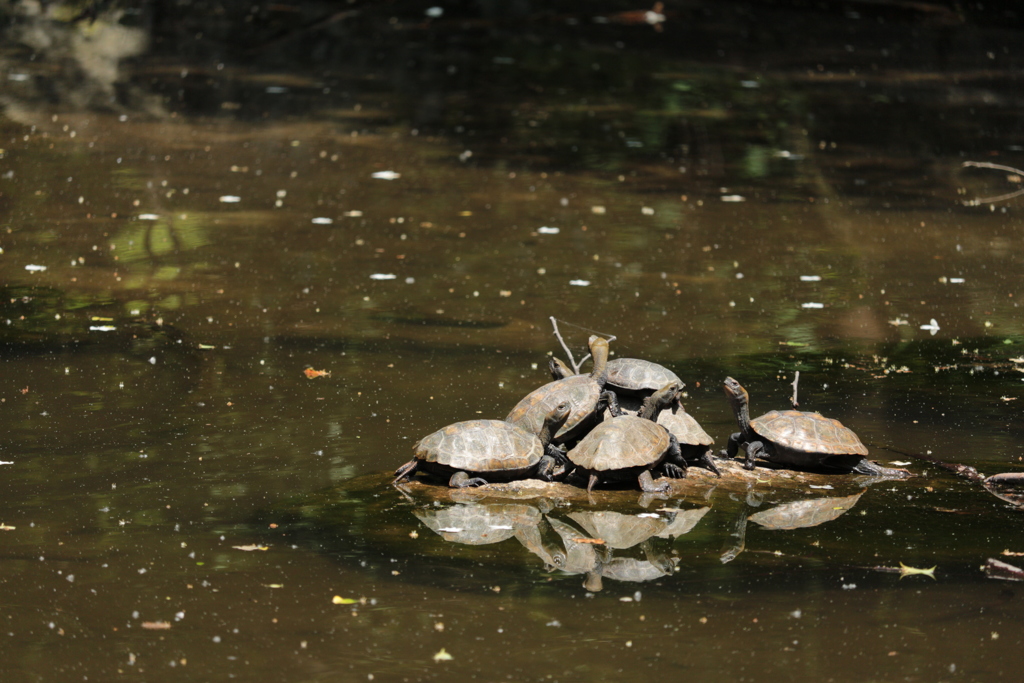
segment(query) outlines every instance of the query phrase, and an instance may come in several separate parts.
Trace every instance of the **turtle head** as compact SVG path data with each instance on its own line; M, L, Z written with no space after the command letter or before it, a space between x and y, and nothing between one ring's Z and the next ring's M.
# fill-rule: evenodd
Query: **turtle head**
M608 340L593 334L589 339L589 346L593 359L593 368L591 376L599 385L602 389L607 379L607 364L609 353L609 344Z
M662 387L649 397L645 398L639 416L643 418L656 421L660 411L672 405L679 397L683 387L682 383L674 380Z
M563 401L556 406L546 417L545 421L551 423L553 427L560 427L568 418L571 412L571 406L569 402Z
M740 424L741 430L745 431L749 423L749 395L742 385L737 381L731 377L726 377L723 387L727 398Z
M555 356L551 356L548 361L548 366L553 380L560 380L571 376L575 373L569 368L567 364Z

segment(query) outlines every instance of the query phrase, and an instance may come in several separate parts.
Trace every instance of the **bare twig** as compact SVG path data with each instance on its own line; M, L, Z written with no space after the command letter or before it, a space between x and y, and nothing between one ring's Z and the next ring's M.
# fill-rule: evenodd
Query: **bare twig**
M553 316L549 316L556 337L566 353L573 370L576 374L580 374L580 368L590 357L589 353L584 356L577 362L565 341L561 335L558 326L558 320ZM617 336L606 334L601 332L563 321L565 324L590 333L599 335L605 338L610 342L616 340Z
M794 408L796 408L799 406L798 399L798 385L800 373L799 371L795 371L794 379L792 383L793 393L791 398L791 402Z
M967 161L962 164L963 167L973 167L1000 170L1015 174L1020 177L1024 177L1024 170L1005 165L988 162L983 162ZM1012 192L997 196L985 198L977 198L964 203L970 206L976 206L982 204L988 204L1010 199L1024 194L1024 188Z

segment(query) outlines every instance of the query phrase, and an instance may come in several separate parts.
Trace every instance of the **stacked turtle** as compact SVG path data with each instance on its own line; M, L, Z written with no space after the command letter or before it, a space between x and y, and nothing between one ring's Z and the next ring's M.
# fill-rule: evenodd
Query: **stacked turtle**
M573 374L565 364L553 358L548 364L554 380L525 395L503 420L471 420L452 424L421 439L414 448L414 458L395 471L395 484L420 471L447 478L450 487L462 487L534 477L547 481L562 479L592 489L596 484L635 481L645 493L668 490L668 482L655 482L655 475L673 478L685 477L689 464L699 464L721 477L713 458L711 438L681 404L683 382L671 370L650 361L628 358L609 361L609 341L593 335L588 342L594 363L590 374ZM884 468L865 459L868 451L850 429L817 413L794 411L772 411L751 421L747 391L730 376L723 384L741 430L732 435L719 457L733 459L744 448L746 469L753 469L757 458L783 466L891 477L906 476L906 471Z
M709 447L713 441L682 408L679 401L683 383L675 374L660 365L636 359L618 359L609 363L609 341L593 335L588 341L594 364L590 374L574 374L563 365L552 372L554 380L526 395L503 420L471 420L450 425L421 439L414 448L414 458L394 472L396 484L420 471L447 478L450 487L474 486L531 477L549 481L556 477L582 482L590 491L596 483L636 480L644 491L667 490L667 482L655 483L652 473L676 478L685 476L688 460L699 460L716 472Z

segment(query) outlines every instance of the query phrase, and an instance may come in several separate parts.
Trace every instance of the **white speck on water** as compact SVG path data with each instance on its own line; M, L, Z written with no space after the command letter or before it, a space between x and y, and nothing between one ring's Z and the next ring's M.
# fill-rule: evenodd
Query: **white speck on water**
M731 194L733 195L724 195L720 197L721 201L726 202L734 203L745 202L746 198L740 195Z
M953 284L962 284L966 281L965 280L964 278L949 278L949 282Z
M328 225L333 223L333 219L328 217L315 217L311 219L311 224L324 225Z
M799 279L805 282L814 282L821 281L821 276L817 275L801 275Z
M736 273L735 276L736 279L742 279L744 278L744 274L742 273Z
M100 325L96 326L90 326L88 330L93 331L107 332L114 331L117 329L115 326L105 325Z
M933 336L941 329L938 324L935 318L931 319L929 324L920 326L920 329L924 330L928 330L932 336Z
M824 309L824 303L812 302L808 302L803 304L802 302L801 307L805 309Z
M69 582L74 582L75 578L74 574L69 574L64 578Z
M558 234L561 230L557 227L542 226L537 229L538 234Z
M239 196L229 195L225 195L220 197L219 196L219 201L223 203L237 203L241 201L241 199Z
M892 536L894 532L893 531L892 529L886 529L884 533L888 536Z
M41 265L30 264L25 266L25 270L31 272L42 272L47 270L47 266Z
M439 6L432 6L425 11L426 16L433 18L438 18L444 15L444 9Z
M397 278L396 274L384 273L375 273L370 275L370 279L375 280L393 280Z
M264 91L269 94L283 94L288 92L288 88L283 86L267 86Z
M138 220L155 220L159 219L159 215L154 213L143 213L138 216Z
M589 280L575 279L569 282L570 285L577 286L588 286L591 284Z
M741 87L749 89L755 89L760 87L760 82L753 80L741 80L740 83Z
M842 589L845 590L852 590L857 588L855 587L857 587L855 583L850 583L848 584L842 584Z
M551 627L561 627L561 622L557 620L553 620L546 623L546 626Z
M405 278L405 283L408 284L414 284L415 282L415 278L413 277L409 277Z
M363 212L360 210L352 210L346 211L343 215L347 217L359 217L363 216Z
M795 609L797 610L793 610L790 614L791 617L798 619L802 617L802 611L799 609Z
M29 75L24 73L9 73L8 78L9 80L17 82L24 82L29 80Z
M642 207L641 212L643 215L647 215L650 216L655 214L655 210L653 208L644 206L646 207Z
M372 173L371 177L376 179L393 180L400 178L401 174L391 170L386 170Z
M595 205L591 207L591 213L598 215L604 215L606 212L606 207L602 205Z
M153 357L150 357L149 362L151 365L155 365L157 363L157 359L154 355Z

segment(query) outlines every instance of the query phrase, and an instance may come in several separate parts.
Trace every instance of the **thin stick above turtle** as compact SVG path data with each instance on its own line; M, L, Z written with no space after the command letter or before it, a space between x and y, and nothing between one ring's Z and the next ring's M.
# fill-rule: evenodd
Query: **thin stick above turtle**
M733 378L727 376L723 387L736 417L740 431L731 435L722 455L732 459L742 447L746 452L744 467L749 470L754 469L756 458L804 469L846 472L875 476L904 477L909 476L908 471L883 467L864 458L869 452L854 432L841 424L838 420L827 418L817 413L792 410L772 411L752 420L749 416L749 397L747 391Z

